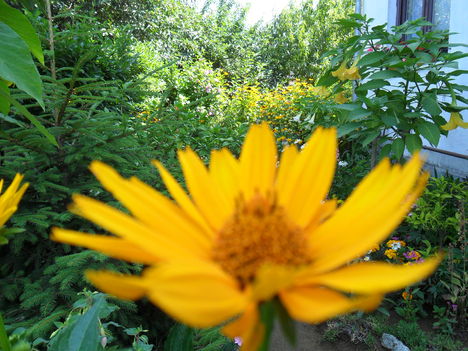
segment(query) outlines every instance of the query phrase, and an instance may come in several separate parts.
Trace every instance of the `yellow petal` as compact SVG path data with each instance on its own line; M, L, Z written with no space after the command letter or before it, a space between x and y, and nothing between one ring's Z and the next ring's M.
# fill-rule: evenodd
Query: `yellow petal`
M326 129L318 128L314 133L300 154L296 158L289 172L285 171L284 180L278 183L276 189L278 196L278 202L287 212L290 218L299 226L306 227L315 216L330 187L333 177L336 161L336 133L335 129Z
M86 276L92 283L94 285L102 291L115 296L121 299L134 300L141 298L146 294L147 290L146 285L143 279L137 276L127 275L106 271L87 271Z
M346 76L347 62L343 61L338 69L330 73L333 74L331 75L341 80L346 80Z
M275 184L276 191L281 191L286 185L290 180L289 175L290 177L290 171L295 163L299 154L296 145L287 145L284 149L281 155L280 164L278 169L278 173Z
M101 252L102 253L111 257L125 260L130 262L134 262L146 264L153 264L159 261L158 257L155 256L129 241L114 237L99 235L95 235L69 230L58 228L53 228L50 239L67 244L76 245Z
M188 325L201 328L214 326L243 312L248 302L246 295L241 292L235 279L229 276L216 265L205 262L193 262L186 264L165 264L147 271L144 275L151 285L148 295L149 299L174 318Z
M260 345L263 340L265 330L264 326L260 321L258 309L256 303L251 303L240 317L227 325L222 330L223 334L231 338L240 337L242 341L241 351L258 351Z
M211 245L211 241L200 226L194 222L177 206L173 202L151 187L135 178L128 180L121 177L115 170L101 162L95 161L90 166L91 171L107 190L109 191L142 222L159 234L165 236L169 239L181 245L189 247L192 252L200 255L200 257L207 257Z
M396 265L378 262L369 262L359 263L338 269L332 272L326 273L318 276L313 273L308 277L305 271L296 278L301 285L314 284L324 285L331 288L351 293L366 294L385 293L398 290L424 279L436 269L442 258L440 254L434 258L429 259L422 263L417 263L410 265Z
M204 229L204 231L211 239L214 235L214 232L205 219L184 190L176 180L164 167L160 162L153 160L153 165L157 168L160 173L161 177L169 192L174 199L185 212Z
M274 135L266 123L258 125L253 125L249 130L245 139L240 157L240 176L239 180L241 189L244 195L246 201L250 200L256 192L265 195L271 192L276 172L277 153Z
M329 289L321 287L296 287L281 292L279 294L281 301L293 319L309 323L319 323L336 316L347 313L360 308L364 305L361 299L357 298L349 298L339 293Z
M462 128L467 129L468 127L468 122L464 122L462 118L460 113L452 113L454 116L454 121L456 125Z
M416 154L403 168L399 166L390 167L388 160L384 161L360 183L345 203L327 220L310 233L310 239L311 255L314 259L314 266L317 271L326 271L342 265L364 254L376 244L388 236L401 221L423 189L427 180L427 174L421 176L420 171L422 164L421 158Z
M162 260L178 260L186 258L199 259L199 254L192 253L191 249L191 245L186 245L182 242L176 242L170 239L170 235L164 235L164 233L158 233L133 218L114 208L93 199L78 195L73 196L74 202L69 210L95 223L105 229L131 242L147 251ZM171 228L172 223L167 223L169 231Z
M269 300L279 293L278 292L292 285L299 270L297 267L292 267L286 266L265 264L258 269L252 288L252 298L256 301L265 301Z
M229 212L234 212L235 201L238 198L240 189L239 184L240 170L238 161L234 157L226 148L221 150L215 150L211 152L210 167L209 171L213 186L215 187L220 196L223 196L225 201L229 207Z
M177 152L187 185L193 200L204 217L216 231L217 231L231 214L230 210L231 208L224 198L217 193L215 188L212 186L210 177L208 171L203 163L200 159L191 149L187 148L186 150Z

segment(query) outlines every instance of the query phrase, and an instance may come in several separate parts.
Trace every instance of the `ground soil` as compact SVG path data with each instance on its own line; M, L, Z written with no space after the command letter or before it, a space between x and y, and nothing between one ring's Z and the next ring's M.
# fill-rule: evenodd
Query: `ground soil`
M320 325L318 326L314 325L300 324L298 323L296 326L298 343L295 348L291 347L278 328L275 328L273 333L270 347L270 351L361 351L367 348L362 344L354 344L347 340L338 340L332 343L323 340L322 338L325 327Z

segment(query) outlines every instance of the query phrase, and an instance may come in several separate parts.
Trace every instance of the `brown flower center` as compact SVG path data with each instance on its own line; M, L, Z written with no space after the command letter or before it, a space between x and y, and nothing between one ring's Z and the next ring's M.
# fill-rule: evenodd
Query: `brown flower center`
M310 258L307 251L307 244L304 231L290 220L283 209L275 204L273 200L258 195L248 202L239 201L235 213L226 222L219 232L213 248L212 257L224 270L239 280L242 285L252 281L258 269L265 263L294 266L310 263Z

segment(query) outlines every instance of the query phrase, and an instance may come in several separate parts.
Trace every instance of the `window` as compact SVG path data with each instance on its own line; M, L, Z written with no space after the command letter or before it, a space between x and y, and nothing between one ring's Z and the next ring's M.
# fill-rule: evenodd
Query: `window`
M421 17L425 17L426 20L434 24L433 29L444 30L449 30L450 10L450 0L397 0L397 26L408 20L414 20ZM431 28L423 28L424 31L427 31Z

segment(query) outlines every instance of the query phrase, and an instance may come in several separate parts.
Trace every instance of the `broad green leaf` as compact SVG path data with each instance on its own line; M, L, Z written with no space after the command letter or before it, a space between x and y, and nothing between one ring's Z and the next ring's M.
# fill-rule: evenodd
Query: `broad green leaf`
M390 111L386 113L382 115L381 114L381 119L384 124L388 127L391 127L396 125L400 122L399 121L395 113L391 111Z
M18 88L24 91L37 100L43 108L42 91L42 82L36 67L32 59L27 46L20 36L7 25L0 22L0 77L16 84Z
M394 155L397 160L400 160L403 155L404 150L405 148L405 144L403 140L404 139L399 138L394 140L393 141L391 145L391 149Z
M378 159L381 160L389 155L391 150L391 144L387 144L383 146L380 152Z
M361 123L355 122L353 123L349 123L338 127L337 130L338 133L338 137L341 137L350 133L354 131L361 126Z
M56 146L58 146L57 142L52 134L50 134L48 130L22 105L14 99L11 96L4 93L0 90L0 97L8 100L18 111L20 113L30 121L38 130L41 133L53 144Z
M370 80L356 88L356 91L361 91L378 89L388 85L390 85L388 81L380 79L375 79L377 80Z
M437 102L436 98L432 95L425 95L422 99L422 106L426 112L428 112L431 116L435 116L441 114L442 110Z
M338 104L333 107L339 110L352 111L356 109L357 108L361 108L361 104L351 103L350 104L347 103L343 104Z
M193 330L190 328L182 324L177 324L171 328L168 336L164 344L164 351L194 351L193 342Z
M331 75L331 71L332 70L328 71L321 77L320 78L316 84L316 86L325 86L327 87L332 85L338 81L338 78L335 77Z
M468 74L468 70L453 70L455 71L448 72L447 75L452 76L457 76L461 75Z
M406 136L405 141L406 146L409 152L412 154L416 151L420 150L422 147L422 143L421 138L417 135L414 134L410 134Z
M419 46L420 46L421 42L418 41L413 43L407 44L407 46L413 53Z
M369 134L365 137L361 143L363 147L367 146L370 143L380 135L380 130L374 130L376 131L369 132Z
M100 343L100 334L99 313L105 302L104 298L100 296L94 303L90 309L78 319L70 334L67 351L95 351L102 350Z
M359 119L367 117L372 114L372 111L370 111L364 108L360 107L353 110L349 113L348 118L349 121L353 121Z
M401 77L401 73L397 71L393 70L384 70L375 73L368 77L368 79L385 79Z
M40 63L44 64L44 57L42 52L41 45L39 38L37 35L35 30L25 15L18 10L13 8L6 4L5 0L0 0L0 22L3 22L16 32L27 45L32 54L37 58Z
M8 99L3 97L3 95L0 95L0 113L7 114L9 114L8 113L10 109L10 103ZM10 94L8 87L5 81L1 80L0 81L0 91L9 96Z
M357 64L357 66L361 67L373 64L379 61L384 58L387 54L385 52L379 51L377 52L372 52L362 57Z
M421 121L417 123L417 131L432 144L432 145L437 146L440 138L440 131L439 127L435 124L427 121Z

